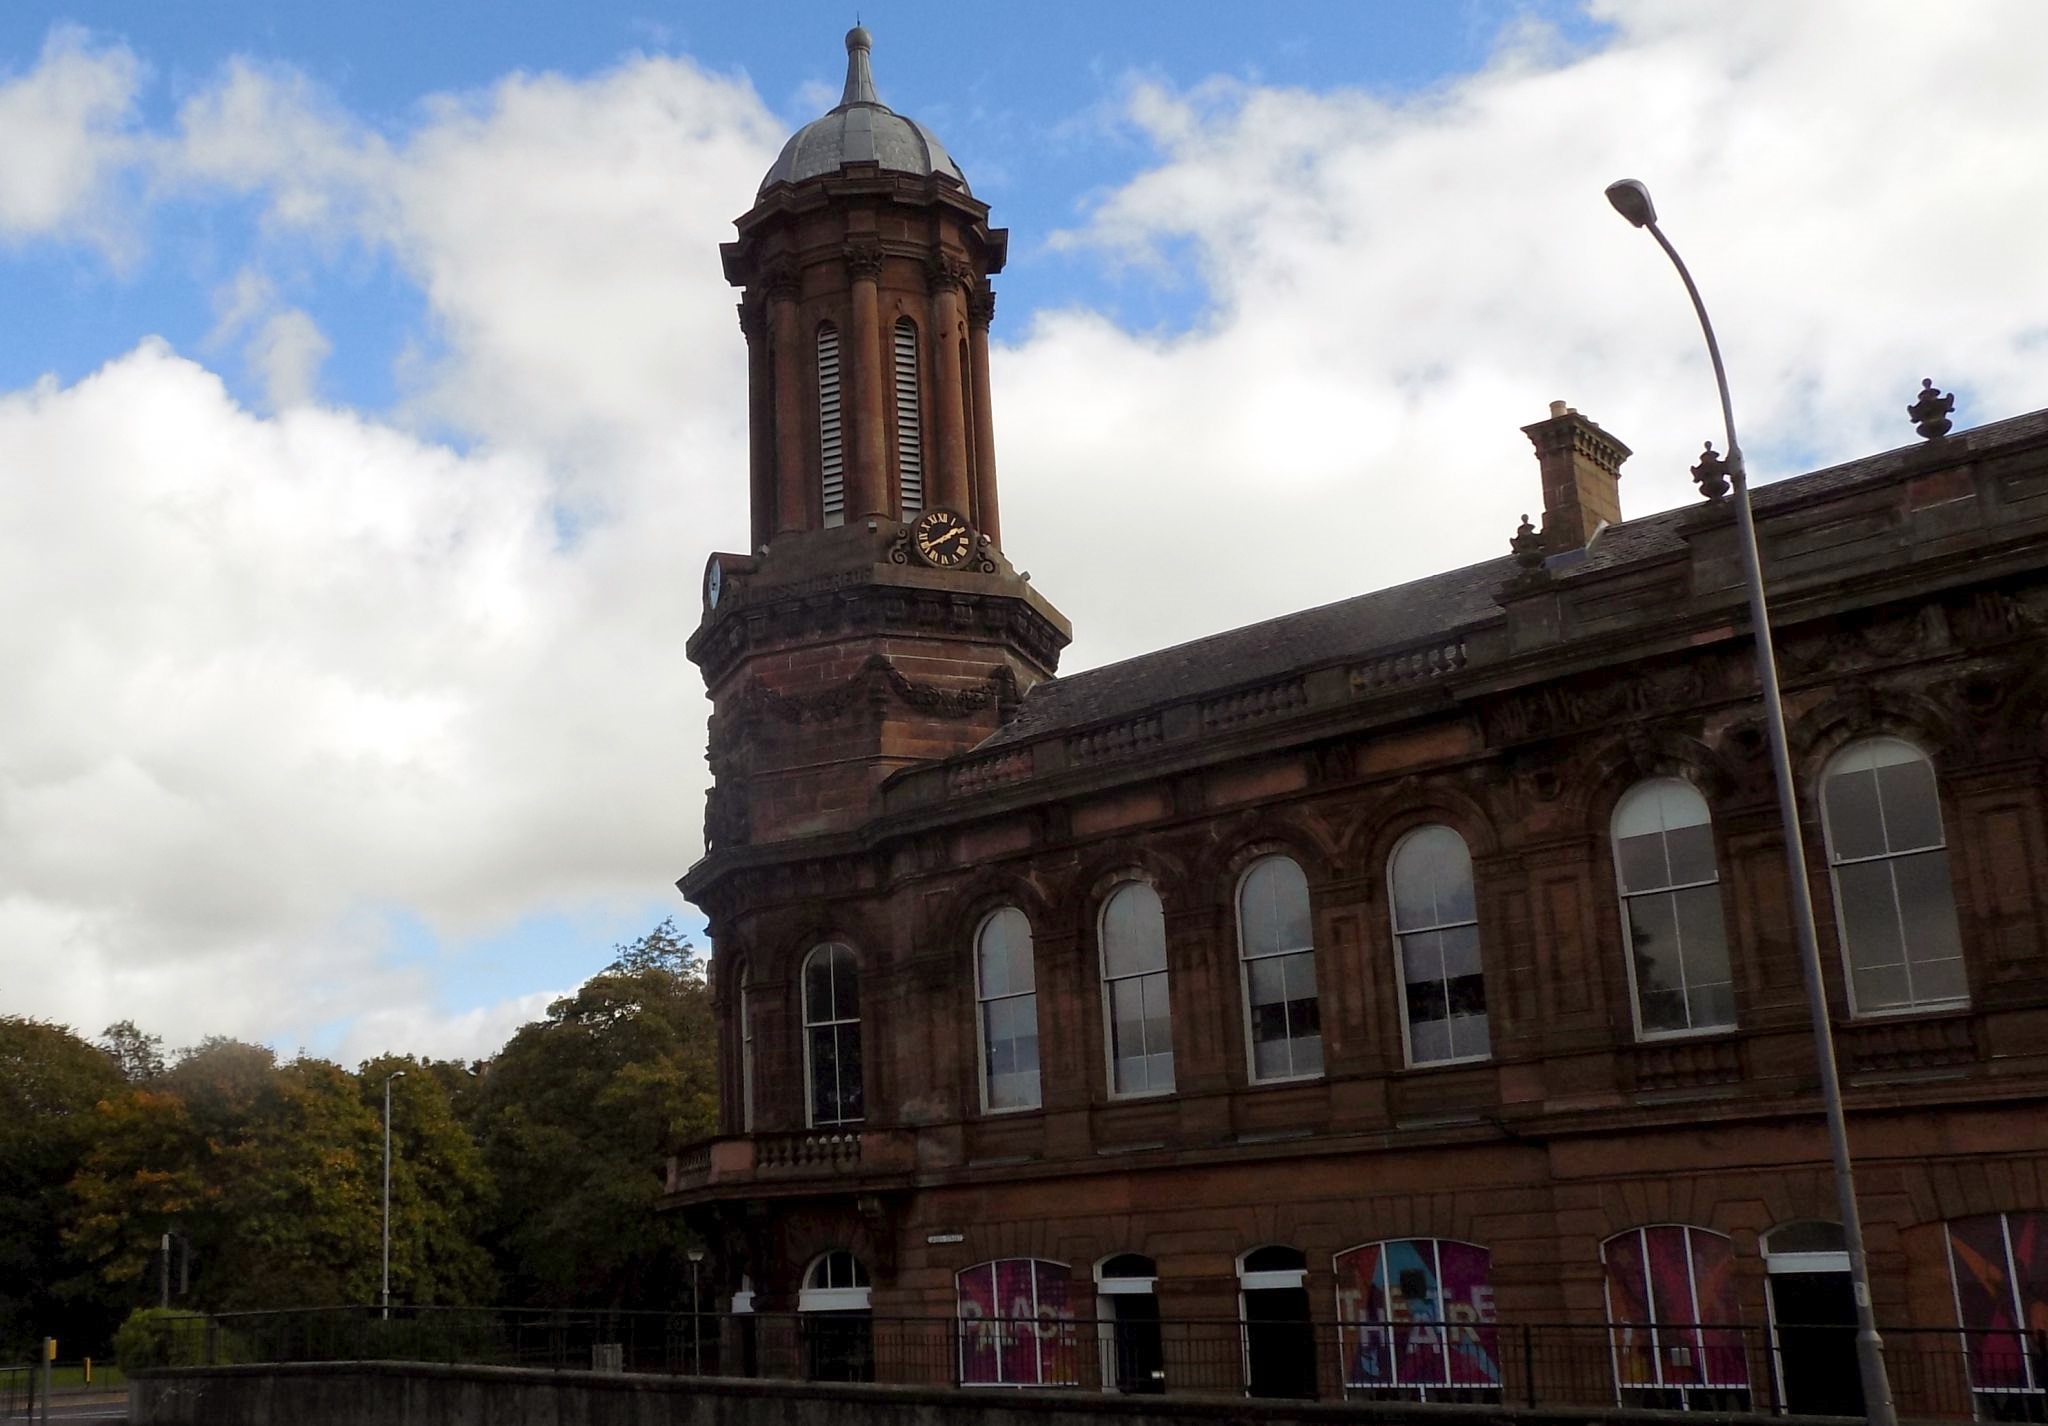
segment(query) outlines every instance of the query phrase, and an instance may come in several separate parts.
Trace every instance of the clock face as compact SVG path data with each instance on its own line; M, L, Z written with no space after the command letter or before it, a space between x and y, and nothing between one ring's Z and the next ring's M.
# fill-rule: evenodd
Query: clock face
M973 531L964 518L954 511L934 508L922 514L912 527L911 543L920 557L929 564L941 568L954 568L966 563L973 551L975 542Z
M718 606L723 588L722 564L714 560L709 569L706 580L706 598L708 607L714 609Z

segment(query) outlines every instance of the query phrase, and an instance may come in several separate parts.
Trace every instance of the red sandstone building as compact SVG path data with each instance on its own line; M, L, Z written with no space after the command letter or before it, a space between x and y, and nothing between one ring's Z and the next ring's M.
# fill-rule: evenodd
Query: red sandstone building
M1622 1404L1854 1406L1847 1338L1800 1325L1848 1320L1847 1283L1727 502L1622 519L1623 443L1565 406L1530 427L1545 514L1499 559L1060 679L1068 621L1018 573L1002 543L986 336L1007 239L933 135L878 103L856 29L844 103L791 139L723 253L750 351L752 554L714 554L690 648L714 699L706 854L680 884L709 917L722 1030L723 1136L674 1160L668 1201L705 1232L736 1312L814 1317L814 1369L869 1370L886 1319L963 1323L924 1369L963 1382L1514 1400L1544 1345L1589 1332L1605 1391ZM2048 1328L2048 802L2048 411L1959 432L1768 486L1756 493L1876 1292L1902 1409L2043 1420ZM1194 1366L1195 1323L1228 1330L1226 1359Z

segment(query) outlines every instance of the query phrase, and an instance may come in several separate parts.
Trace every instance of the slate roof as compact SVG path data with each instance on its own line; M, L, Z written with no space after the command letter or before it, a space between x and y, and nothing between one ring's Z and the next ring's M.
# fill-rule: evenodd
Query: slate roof
M1300 612L1289 614L1038 684L1028 693L1016 717L982 743L979 750L994 749L1097 723L1115 721L1161 704L1282 677L1294 671L1411 647L1483 624L1502 614L1495 594L1518 569L1512 554ZM1585 558L1553 573L1563 580L1682 552L1681 522L1699 508L1691 505L1625 521L1602 530ZM1916 444L1752 488L1752 504L1758 515L1897 474L1921 446ZM2048 409L1961 432L1954 444L1976 450L2048 437Z

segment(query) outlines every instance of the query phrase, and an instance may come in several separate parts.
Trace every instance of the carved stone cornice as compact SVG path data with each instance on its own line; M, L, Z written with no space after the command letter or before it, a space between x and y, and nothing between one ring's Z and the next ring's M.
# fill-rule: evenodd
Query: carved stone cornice
M855 675L834 687L803 695L785 694L767 686L758 678L749 678L725 714L735 729L767 717L789 724L829 722L873 701L877 694L889 694L904 705L926 715L950 719L967 717L987 709L1014 707L1020 696L1014 673L1005 665L994 665L979 684L952 686L920 682L907 677L887 658L878 654L869 656Z
M1483 721L1487 743L1496 746L1518 743L1670 713L1729 696L1741 696L1751 691L1746 664L1716 656L1702 656L1640 672L1617 673L1601 679L1538 687L1498 698L1485 707Z

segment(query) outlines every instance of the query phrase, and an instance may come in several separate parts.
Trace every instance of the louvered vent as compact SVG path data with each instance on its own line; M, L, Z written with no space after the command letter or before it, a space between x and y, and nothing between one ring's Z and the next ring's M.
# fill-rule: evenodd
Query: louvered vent
M818 329L817 355L820 431L820 463L823 523L827 528L844 524L844 463L841 409L839 343L836 327L828 323Z
M902 519L911 519L924 509L918 367L917 328L909 318L903 318L896 323L894 364L898 447L899 489Z

